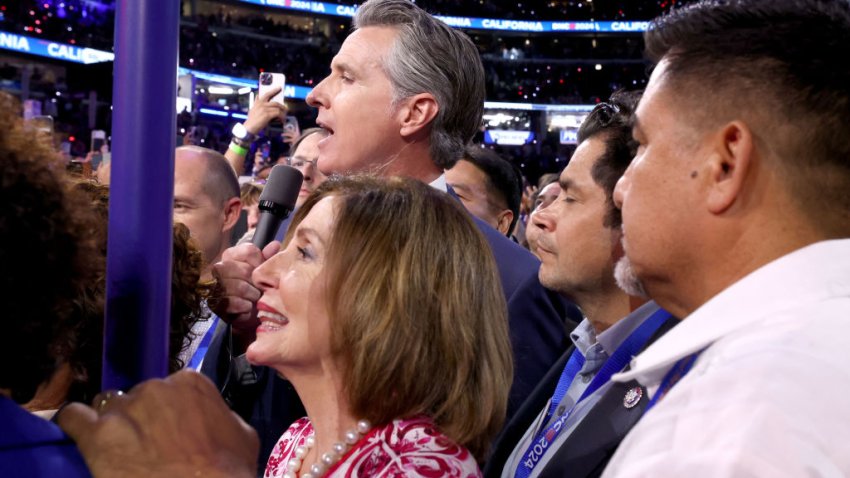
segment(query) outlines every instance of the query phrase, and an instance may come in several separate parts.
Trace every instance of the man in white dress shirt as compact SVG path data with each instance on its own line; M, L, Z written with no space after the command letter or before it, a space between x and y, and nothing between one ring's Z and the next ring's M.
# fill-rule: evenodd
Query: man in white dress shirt
M638 153L615 190L615 200L622 209L626 261L618 266L619 281L634 291L645 290L650 297L684 321L634 360L631 370L614 380L638 379L653 397L650 408L621 445L605 472L606 476L843 476L850 474L850 244L850 32L850 4L845 0L741 0L695 4L660 19L646 35L647 53L657 64L637 111L633 137L640 143Z

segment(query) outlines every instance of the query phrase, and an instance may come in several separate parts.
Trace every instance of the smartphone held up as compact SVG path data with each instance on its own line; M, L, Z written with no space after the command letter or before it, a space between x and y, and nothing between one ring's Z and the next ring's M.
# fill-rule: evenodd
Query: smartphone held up
M91 134L91 141L90 150L92 154L91 166L93 170L97 169L102 161L103 161L104 147L107 143L106 131L102 130L93 130Z
M282 73L276 73L262 72L259 76L259 85L258 96L262 97L269 91L279 87L280 91L271 98L269 99L280 104L284 104L285 75Z

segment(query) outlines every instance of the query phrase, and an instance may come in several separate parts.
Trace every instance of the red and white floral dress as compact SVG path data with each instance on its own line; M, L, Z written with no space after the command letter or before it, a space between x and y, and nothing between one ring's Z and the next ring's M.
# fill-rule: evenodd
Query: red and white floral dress
M431 420L426 417L416 417L410 419L396 420L385 426L372 429L331 468L325 476L338 478L393 477L446 477L469 478L482 476L474 457L467 449L456 444L437 429ZM285 474L288 461L293 458L296 447L304 445L307 437L313 434L313 428L308 418L302 418L292 424L279 440L269 458L264 476L268 478L280 478Z

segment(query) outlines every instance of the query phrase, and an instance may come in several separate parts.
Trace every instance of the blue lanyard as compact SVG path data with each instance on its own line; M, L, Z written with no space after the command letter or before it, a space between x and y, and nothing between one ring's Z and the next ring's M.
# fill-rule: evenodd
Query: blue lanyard
M216 329L217 323L219 318L213 314L211 318L211 322L210 326L206 332L199 345L186 368L193 370L197 370L206 354Z
M664 376L658 390L650 401L644 413L648 411L670 391L691 369L697 359L704 349L687 356L677 361L671 369Z
M612 375L622 370L629 362L646 344L655 333L671 316L666 310L659 309L634 330L609 357L573 407L568 411L562 414L549 426L541 429L534 438L519 463L514 478L527 478L543 456L550 445L564 428L567 420L579 403L609 381ZM576 349L571 355L562 373L552 398L549 408L542 424L549 423L558 405L565 395L577 374L583 365L585 360L581 353Z

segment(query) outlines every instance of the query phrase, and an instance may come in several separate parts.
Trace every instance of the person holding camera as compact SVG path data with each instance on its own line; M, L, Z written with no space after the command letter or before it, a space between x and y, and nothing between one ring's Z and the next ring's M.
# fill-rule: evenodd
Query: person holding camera
M232 130L232 139L224 155L238 176L245 172L245 159L258 136L276 117L285 122L287 107L281 102L271 100L274 96L280 93L281 87L275 87L257 96L253 105L248 113L248 117L244 123L237 123Z

